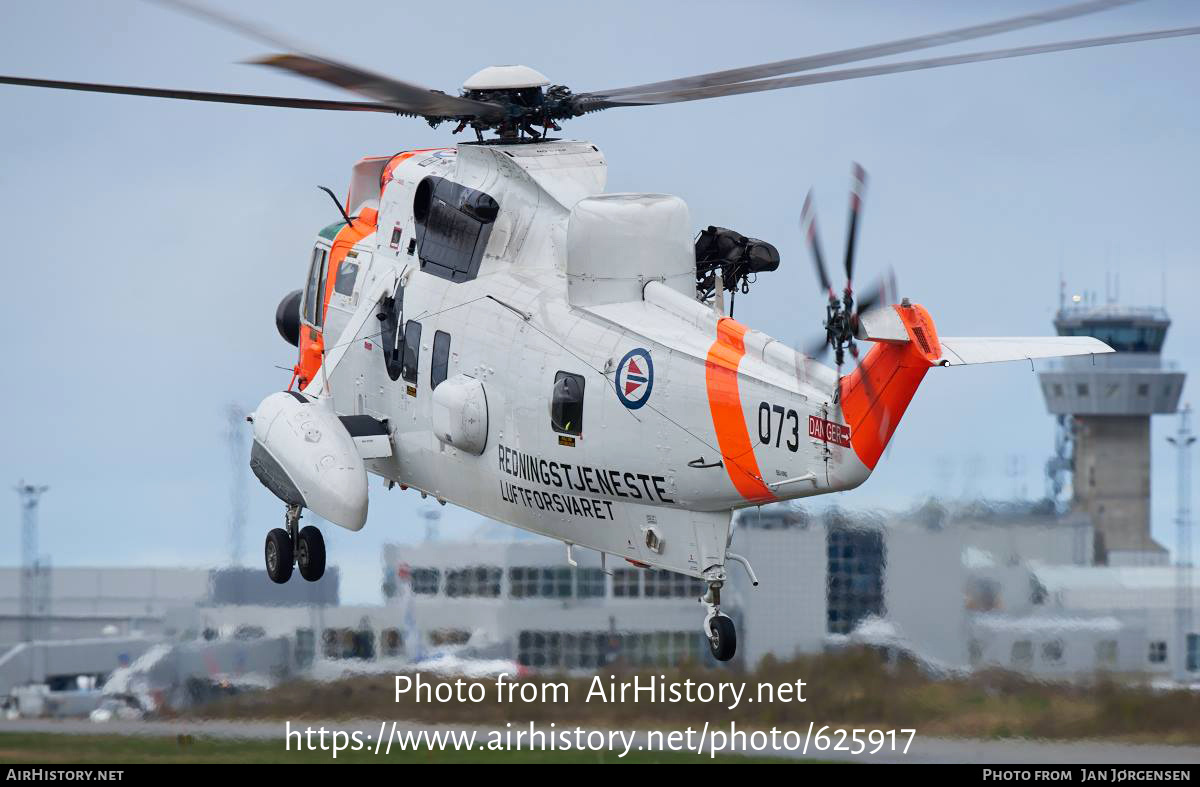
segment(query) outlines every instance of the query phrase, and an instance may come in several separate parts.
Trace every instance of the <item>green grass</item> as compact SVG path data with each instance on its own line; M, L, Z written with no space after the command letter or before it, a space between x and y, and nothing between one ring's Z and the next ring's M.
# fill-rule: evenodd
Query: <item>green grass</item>
M285 752L283 742L271 740L241 740L195 737L190 742L171 737L140 737L117 735L85 735L42 733L0 733L0 764L68 764L227 763L258 764L281 763L317 764L322 763L519 764L596 764L619 763L652 764L691 764L712 761L705 755L665 752L631 752L622 759L613 752L561 752L520 750L501 752L475 751L467 752L419 750L375 755L368 751L342 751L334 761L330 752ZM725 764L744 764L794 762L775 758L720 755L714 762Z
M571 702L521 703L418 702L410 692L396 702L393 675L364 675L333 681L288 681L271 690L223 698L185 712L184 718L268 720L394 719L448 725L556 724L606 729L680 729L704 724L736 722L742 729L804 729L812 720L845 728L888 729L916 728L922 737L1021 738L1055 740L1105 739L1136 743L1200 745L1200 692L1154 690L1146 676L1098 674L1075 683L1048 683L1001 671L987 671L964 677L936 678L909 662L889 663L868 649L850 649L780 660L768 657L750 671L732 667L712 669L694 665L645 671L618 664L605 670L626 681L634 675L665 675L669 681L743 681L751 698L760 682L778 686L804 679L806 702L743 702L731 711L720 699L705 703L585 702L591 678L546 674L524 677L524 681L568 683ZM495 698L493 679L465 679L483 684L488 697ZM452 681L452 677L434 676L433 681Z

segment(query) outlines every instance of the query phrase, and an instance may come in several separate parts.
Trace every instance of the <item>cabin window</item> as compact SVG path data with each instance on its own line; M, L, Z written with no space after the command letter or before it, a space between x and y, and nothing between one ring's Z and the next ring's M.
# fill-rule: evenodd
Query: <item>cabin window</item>
M489 195L442 178L431 176L421 181L414 196L413 211L421 270L453 282L467 281L475 278L494 222L499 212L498 203Z
M326 279L327 250L318 246L313 252L305 295L303 314L304 322L319 328L323 322L323 297Z
M357 259L347 256L339 265L336 275L334 288L336 293L349 297L353 294L354 287L359 270L359 264Z
M451 339L450 334L440 330L435 332L431 365L431 388L435 389L442 382L447 378Z
M402 374L405 381L412 383L417 383L419 353L421 337L421 324L410 319L406 324L404 338Z
M555 378L551 411L551 420L554 431L570 435L581 435L584 395L584 378L580 375L559 371Z
M439 569L435 568L423 568L420 567L411 569L411 579L412 589L415 594L424 595L437 595L441 573Z

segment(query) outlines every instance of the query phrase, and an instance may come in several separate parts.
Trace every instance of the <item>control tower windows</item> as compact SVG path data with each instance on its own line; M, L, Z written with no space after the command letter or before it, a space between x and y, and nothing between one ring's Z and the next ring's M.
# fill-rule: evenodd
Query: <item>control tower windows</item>
M1139 325L1127 320L1121 321L1090 321L1060 326L1060 331L1063 335L1074 336L1092 336L1104 342L1119 352L1160 352L1165 339L1166 325Z

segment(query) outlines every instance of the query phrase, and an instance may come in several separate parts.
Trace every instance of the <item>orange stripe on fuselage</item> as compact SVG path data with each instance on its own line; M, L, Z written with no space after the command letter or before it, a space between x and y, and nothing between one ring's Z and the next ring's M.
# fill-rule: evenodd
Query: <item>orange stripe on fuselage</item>
M706 362L706 388L715 431L724 464L730 479L737 491L747 500L757 502L771 501L776 498L762 480L746 423L739 392L738 368L745 353L744 338L748 328L726 316L718 321L717 339L709 350Z
M338 232L333 241L326 267L326 279L321 306L322 312L321 326L325 324L329 301L333 294L340 265L357 242L376 230L377 214L376 209L364 208L352 224L345 226ZM294 371L300 388L303 390L319 372L321 359L324 348L323 329L317 330L302 326L300 363Z
M341 264L356 243L376 230L378 215L376 209L364 208L351 224L344 227L338 232L332 244L327 269L327 278L324 297L322 326L327 313L328 303L334 292L337 274Z
M453 148L436 148L420 149L409 151L400 152L391 157L381 173L381 197L383 191L392 179L392 174L396 167L408 159L420 153L429 153L452 149Z

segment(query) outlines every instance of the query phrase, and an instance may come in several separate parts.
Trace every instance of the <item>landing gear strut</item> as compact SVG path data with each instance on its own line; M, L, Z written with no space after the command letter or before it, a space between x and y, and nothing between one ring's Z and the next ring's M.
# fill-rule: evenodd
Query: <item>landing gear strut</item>
M714 659L724 662L732 659L736 652L736 631L732 619L720 612L720 592L723 581L711 581L708 585L708 590L704 596L699 599L708 609L703 625L704 634L708 642L710 652Z
M267 574L272 581L278 584L285 584L291 577L294 567L298 566L302 577L308 581L318 581L323 575L326 563L326 552L323 538L318 528L309 525L300 530L301 507L296 504L288 507L285 517L286 528L274 528L267 535L264 552Z

